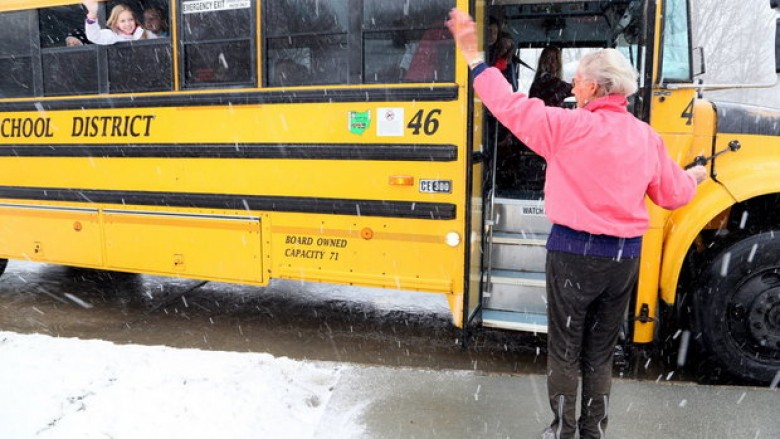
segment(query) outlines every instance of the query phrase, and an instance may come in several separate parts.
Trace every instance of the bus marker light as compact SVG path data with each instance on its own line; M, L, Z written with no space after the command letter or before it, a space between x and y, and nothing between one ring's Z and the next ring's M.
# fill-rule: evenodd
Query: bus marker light
M374 233L372 229L367 227L361 230L360 234L363 239L368 240L372 239L374 235Z
M389 176L389 184L395 186L412 186L414 183L414 177L410 176Z
M461 239L460 235L456 232L450 232L446 234L445 240L446 244L452 247L455 247L459 245L461 241Z
M73 225L73 229L78 232L82 230L82 225L79 221L75 221Z

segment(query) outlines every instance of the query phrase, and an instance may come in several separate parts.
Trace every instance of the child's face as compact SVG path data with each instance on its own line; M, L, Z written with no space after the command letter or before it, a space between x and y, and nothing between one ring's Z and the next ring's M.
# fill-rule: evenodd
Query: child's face
M136 28L136 24L135 20L131 11L124 11L119 14L116 24L116 27L121 33L129 35L133 33Z

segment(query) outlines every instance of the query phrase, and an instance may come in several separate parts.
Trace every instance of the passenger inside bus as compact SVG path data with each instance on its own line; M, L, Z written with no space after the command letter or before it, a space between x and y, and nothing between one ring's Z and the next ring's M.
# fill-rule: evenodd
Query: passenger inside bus
M83 30L76 28L71 30L65 38L65 45L68 47L76 47L88 44L92 44L87 38Z
M160 37L170 37L168 22L162 10L156 7L149 7L143 11L143 24L144 28Z
M486 115L486 131L491 149L494 153L496 162L495 179L496 189L503 193L518 188L523 176L521 170L523 150L518 140L500 123L487 110ZM510 34L504 30L503 21L496 16L491 14L489 18L488 33L487 61L489 65L498 69L512 86L514 91L518 91L518 65L515 59L516 44Z
M560 49L556 47L545 47L540 56L537 69L531 86L529 92L529 97L542 99L547 106L561 107L567 97L571 96L572 90L572 85L563 80L563 75L562 54Z
M497 124L499 133L498 142L496 148L496 193L503 196L543 197L546 164L543 158L531 150L522 142L510 134L501 135L502 131L509 131ZM543 49L540 54L537 68L531 85L527 93L529 97L542 99L546 106L564 107L566 98L571 97L572 85L563 80L563 71L562 52L560 48L549 46Z
M440 82L448 80L453 76L454 62L453 40L449 32L443 27L427 29L423 35L410 62L409 67L404 79L407 82Z
M98 5L96 0L85 0L82 2L87 9L87 15L85 23L85 32L89 41L96 44L105 45L109 45L118 42L130 41L146 39L156 39L157 35L139 25L135 14L131 8L124 4L118 4L112 8L110 15L106 22L108 29L102 29L97 21L97 17Z
M487 124L487 129L489 133L496 131L491 140L495 143L495 175L496 193L500 196L542 198L545 179L546 164L543 158L531 150L492 117L488 117ZM536 71L530 87L527 91L528 96L542 99L546 106L564 107L566 98L571 96L572 85L563 80L563 73L562 52L559 48L548 46L541 51Z
M488 62L490 66L498 68L507 79L516 91L518 87L517 76L517 65L514 61L515 44L511 36L503 30L502 22L497 18L492 15L489 19L489 29Z
M403 47L404 51L398 66L398 80L403 81L406 76L414 56L419 46L419 41L420 37L415 30L404 29L394 34L394 44L400 47Z

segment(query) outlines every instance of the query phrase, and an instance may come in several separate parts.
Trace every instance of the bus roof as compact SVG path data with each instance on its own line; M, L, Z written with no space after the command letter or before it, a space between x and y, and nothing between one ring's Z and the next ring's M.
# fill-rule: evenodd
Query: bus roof
M81 4L81 1L67 0L5 0L0 3L0 11L6 11L25 10L68 5ZM104 0L97 0L102 1Z
M494 6L513 5L543 4L547 5L558 3L579 3L600 2L605 0L492 0L494 1L490 4Z

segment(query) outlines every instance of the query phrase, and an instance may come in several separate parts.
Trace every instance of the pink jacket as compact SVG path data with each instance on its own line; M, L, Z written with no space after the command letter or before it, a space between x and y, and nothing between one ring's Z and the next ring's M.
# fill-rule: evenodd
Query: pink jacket
M594 100L581 109L572 110L545 106L542 100L529 98L521 93L513 93L509 84L497 69L489 68L477 74L474 83L475 90L491 113L519 139L546 160L545 206L547 215L553 223L588 233L630 238L642 236L648 228L649 218L645 200L645 194L656 204L667 209L675 209L688 203L696 193L696 180L671 159L660 136L647 124L637 119L626 110L627 102L623 96L612 95Z

